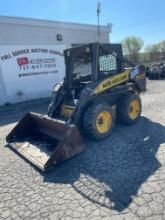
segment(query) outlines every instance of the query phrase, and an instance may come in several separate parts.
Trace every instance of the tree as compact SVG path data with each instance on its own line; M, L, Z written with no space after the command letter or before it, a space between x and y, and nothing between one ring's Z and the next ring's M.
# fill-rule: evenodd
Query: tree
M161 42L160 43L160 49L161 55L161 59L165 60L165 40Z
M148 54L150 58L151 61L156 61L160 59L160 55L161 53L160 48L160 44L154 44L152 45L148 45L145 49L145 50Z
M130 61L135 62L138 60L140 50L142 49L143 45L144 44L142 39L138 37L133 36L131 37L126 37L122 42L124 53L129 59Z
M138 54L140 55L139 56L138 61L144 62L145 61L149 61L150 59L150 57L148 53L146 52L142 52Z

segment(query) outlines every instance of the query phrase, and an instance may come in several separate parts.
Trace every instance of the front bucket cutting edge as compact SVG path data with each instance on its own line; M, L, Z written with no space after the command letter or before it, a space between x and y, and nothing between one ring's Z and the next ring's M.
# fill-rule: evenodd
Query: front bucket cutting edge
M79 132L76 126L72 124L66 124L65 122L53 119L36 113L30 112L25 115L16 126L9 134L6 138L7 143L15 150L25 158L33 164L43 171L45 171L51 168L55 165L76 155L81 153L85 149Z

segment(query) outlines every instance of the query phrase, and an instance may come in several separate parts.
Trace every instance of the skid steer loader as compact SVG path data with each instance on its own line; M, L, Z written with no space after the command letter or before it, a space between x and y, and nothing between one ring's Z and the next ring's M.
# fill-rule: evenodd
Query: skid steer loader
M129 125L133 124L139 119L141 112L141 100L139 94L146 89L146 82L145 71L142 66L138 66L130 68L124 68L125 63L130 64L123 59L122 48L120 44L106 44L93 43L68 49L64 51L66 71L65 77L63 81L58 83L53 87L52 94L52 99L48 109L48 116L40 115L36 113L28 113L9 134L6 139L10 146L32 163L44 171L65 160L70 158L75 155L80 153L85 149L80 134L86 134L90 137L96 140L101 140L110 135L114 126L116 118L123 123Z

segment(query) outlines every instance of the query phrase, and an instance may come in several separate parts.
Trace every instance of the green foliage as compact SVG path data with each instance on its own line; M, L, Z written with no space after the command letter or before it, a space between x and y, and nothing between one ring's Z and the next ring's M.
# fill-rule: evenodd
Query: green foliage
M123 50L125 57L134 63L135 63L138 61L154 61L152 62L159 61L165 61L165 40L161 41L160 43L154 44L149 45L145 47L145 51L144 52L140 52L143 46L143 41L142 39L138 37L133 36L131 37L126 37L122 42Z
M143 41L142 39L138 37L133 36L131 37L126 37L122 42L124 54L128 57L129 57L129 60L133 62L136 62L137 61L139 57L139 53L143 46Z
M146 52L143 52L139 53L139 56L138 61L149 61L150 59L149 54Z
M165 40L161 42L160 45L160 49L162 57L162 59L164 59L165 61Z
M145 49L146 53L148 53L148 57L149 56L151 61L165 60L165 41L163 41L157 44L148 45Z

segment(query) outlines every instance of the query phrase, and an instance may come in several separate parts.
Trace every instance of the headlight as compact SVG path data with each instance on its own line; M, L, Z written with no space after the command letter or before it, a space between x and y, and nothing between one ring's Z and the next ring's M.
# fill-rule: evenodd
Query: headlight
M130 75L131 79L135 78L139 73L139 68L138 67L134 67L130 73Z
M59 90L63 83L64 82L60 82L56 84L53 86L53 87L52 91L55 92Z

